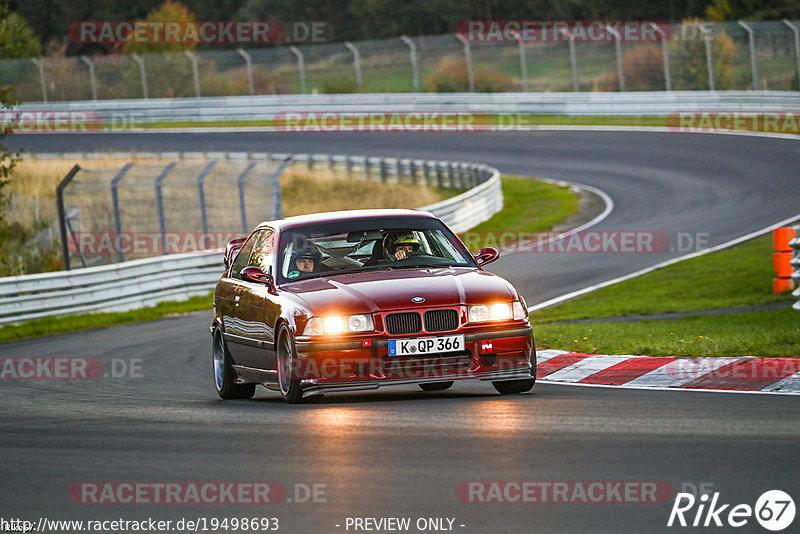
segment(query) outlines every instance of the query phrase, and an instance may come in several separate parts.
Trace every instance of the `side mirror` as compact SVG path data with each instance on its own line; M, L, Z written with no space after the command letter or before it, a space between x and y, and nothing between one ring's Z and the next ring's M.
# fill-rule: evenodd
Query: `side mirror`
M246 238L238 238L234 239L227 243L224 254L224 264L227 270L230 266L234 257L238 251L243 245Z
M499 258L499 251L492 247L485 247L480 250L474 257L479 266L481 267L488 264L493 262Z
M271 293L275 292L274 280L272 275L263 273L263 271L259 268L254 266L244 267L240 273L243 279L250 282L265 284L270 292Z

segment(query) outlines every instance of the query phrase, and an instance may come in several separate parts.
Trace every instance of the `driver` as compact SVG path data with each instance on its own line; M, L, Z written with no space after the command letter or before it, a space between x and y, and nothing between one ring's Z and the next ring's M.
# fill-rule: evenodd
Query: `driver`
M389 261L402 260L407 258L415 252L419 251L421 244L420 240L411 232L407 232L395 236L387 235L384 239L385 244L384 249L386 257Z
M293 272L298 272L294 277L306 274L315 273L320 271L322 254L315 245L311 243L306 243L306 245L293 251L290 266L292 267L289 274L290 278Z

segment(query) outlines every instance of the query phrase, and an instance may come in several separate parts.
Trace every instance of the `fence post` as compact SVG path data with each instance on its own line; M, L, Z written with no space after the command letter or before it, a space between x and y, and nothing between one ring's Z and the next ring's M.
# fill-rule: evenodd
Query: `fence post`
M748 25L742 21L737 21L738 24L747 31L748 35L750 54L752 76L753 78L753 90L756 91L759 89L759 81L756 52L755 47L755 38L753 29Z
M574 35L563 29L559 29L559 32L563 35L568 38L572 78L573 92L579 92L578 68L575 48Z
M31 58L31 60L37 68L39 72L40 81L42 90L43 100L45 103L48 102L46 85L46 81L43 66L43 64L41 60L37 58Z
M87 65L89 69L91 89L92 93L92 98L95 102L98 99L97 94L97 89L95 75L94 65L90 58L84 55L80 57L81 61Z
M237 178L237 183L239 196L240 210L243 233L248 234L249 230L247 222L245 199L245 193L244 189L245 181L247 176L255 166L257 162L253 160Z
M665 32L659 28L656 23L649 23L659 35L661 39L661 46L664 69L666 91L671 91L671 78L669 61L668 40Z
M289 49L291 53L295 55L297 59L298 63L298 69L299 73L301 90L301 94L306 94L307 90L306 77L303 53L295 46L291 46Z
M618 31L607 24L606 26L607 30L614 36L618 79L621 92L626 90L625 85L622 53L621 44L621 37Z
M114 217L115 231L118 235L122 233L121 219L118 195L118 188L119 184L124 177L134 165L134 163L129 163L122 167L122 168L112 180L110 185L112 198L112 205ZM120 262L124 261L124 253L119 250L118 257Z
M197 181L199 198L199 202L201 213L201 218L203 231L204 235L208 233L208 225L207 214L204 190L204 183L207 177L211 172L217 163L217 161L211 161L201 172L198 176Z
M800 30L792 23L787 19L783 19L783 23L790 28L794 35L795 55L797 66L797 77L798 89L800 89Z
M195 88L195 93L196 97L201 98L201 93L199 75L199 70L198 65L197 58L195 54L189 51L184 51L184 53L189 60L191 61Z
M272 179L273 188L272 211L272 218L283 218L283 213L281 192L280 185L280 178L287 168L293 163L294 157L293 155L288 155L273 174Z
M139 67L143 96L146 100L148 97L148 89L146 77L146 71L144 61L138 54L131 54L132 59L136 62Z
M81 169L80 165L75 164L65 177L59 184L56 191L57 197L57 206L59 221L59 228L61 237L62 253L64 262L65 270L71 270L68 245L68 240L66 220L66 212L64 203L63 192L76 175Z
M362 88L362 83L363 83L361 67L360 56L359 52L356 46L352 42L348 41L344 43L344 44L352 54L353 56L355 73L357 89L360 92Z
M168 255L168 249L166 235L166 224L162 191L163 183L169 174L177 164L177 162L170 162L162 171L155 181L157 206L160 230L162 238L162 250L164 255Z
M711 45L711 41L713 37L712 31L703 24L701 23L694 23L700 29L703 34L708 74L709 88L710 92L715 90L713 60Z
M254 95L254 87L251 56L247 52L240 48L236 50L240 56L244 58L246 65L246 72L248 88L249 95Z
M456 33L456 37L463 45L467 71L468 82L469 92L475 92L475 86L473 65L470 46L469 40L460 33Z
M409 47L410 61L412 70L413 88L415 92L419 92L420 88L419 73L417 60L416 47L412 40L405 35L403 35L399 38Z
M524 92L529 92L527 69L526 55L525 53L524 42L519 32L515 30L510 30L509 33L517 40L518 44L520 64L522 87Z

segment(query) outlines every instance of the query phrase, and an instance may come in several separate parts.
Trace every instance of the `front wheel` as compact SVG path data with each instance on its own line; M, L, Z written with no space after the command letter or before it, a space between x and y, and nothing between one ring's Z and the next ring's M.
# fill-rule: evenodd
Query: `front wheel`
M247 399L252 398L255 392L256 384L237 384L235 372L232 368L232 361L230 353L225 344L220 328L216 328L214 332L212 351L212 361L214 378L216 389L221 399Z
M293 404L301 402L303 397L303 393L300 379L295 377L298 373L296 352L293 338L289 329L284 326L281 329L278 338L277 363L278 378L281 395L286 403Z
M537 368L536 361L537 363L535 349L532 353L531 358L530 379L511 380L505 381L494 381L492 384L496 391L502 395L517 394L523 393L531 390L535 384Z

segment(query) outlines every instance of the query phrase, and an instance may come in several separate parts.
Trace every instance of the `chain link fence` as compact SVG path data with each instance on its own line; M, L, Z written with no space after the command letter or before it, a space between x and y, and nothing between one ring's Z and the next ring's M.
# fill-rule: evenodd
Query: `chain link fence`
M120 55L0 60L0 85L15 85L17 97L26 102L279 94L381 92L459 92L667 90L799 90L800 63L800 21L777 21L675 24L656 28L666 40L659 42L602 40L596 41L561 40L483 42L454 35L422 36L317 45L136 55Z
M83 169L76 165L58 187L57 200L65 267L85 267L120 262L137 258L220 248L231 239L247 234L258 222L282 216L279 177L292 160L288 158L284 160L231 161L227 160L195 161L178 161L159 163L129 163L120 168L99 170Z

